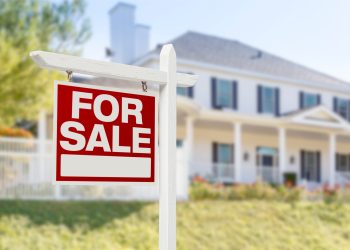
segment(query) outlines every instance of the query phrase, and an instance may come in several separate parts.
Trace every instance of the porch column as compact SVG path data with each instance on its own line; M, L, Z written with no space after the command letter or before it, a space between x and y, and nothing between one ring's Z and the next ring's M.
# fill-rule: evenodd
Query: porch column
M279 161L278 159L279 165L279 177L280 179L279 181L282 185L283 183L283 175L285 171L286 165L286 130L284 127L280 127L282 128L279 128L279 151L278 149L279 155Z
M242 139L241 134L242 130L241 127L242 127L241 123L237 122L239 123L234 123L234 179L236 183L242 182L241 181L241 176L242 158Z
M189 169L192 163L193 148L194 134L194 128L193 130L194 124L194 118L190 116L188 116L186 120L186 132L185 145L186 149L185 162L184 161L182 165L183 169L183 180L183 184L185 197L183 197L187 200L188 199L189 189L189 184L190 186L189 179Z
M329 185L332 189L334 187L335 183L335 172L336 168L335 164L336 148L336 134L330 134L329 137L329 175Z
M43 173L45 166L46 143L47 136L46 131L47 126L46 117L46 112L43 110L41 110L39 114L38 129L38 152L37 157L38 155L38 160L39 166L36 166L39 168L38 175L38 180L41 182L43 179L44 174Z

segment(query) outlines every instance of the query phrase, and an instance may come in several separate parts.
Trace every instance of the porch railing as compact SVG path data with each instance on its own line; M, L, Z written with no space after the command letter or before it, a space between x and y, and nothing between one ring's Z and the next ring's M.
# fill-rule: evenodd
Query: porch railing
M257 169L257 179L261 180L260 181L274 184L278 184L279 182L279 169L276 167L268 167L258 166Z
M340 184L341 185L349 184L350 182L350 171L336 171L336 183Z
M191 162L190 165L191 172L195 174L199 174L206 178L215 182L222 183L233 183L235 178L233 177L235 176L234 169L234 164L223 163L201 162Z
M43 141L36 139L29 139L0 137L0 199L57 199L61 200L70 199L106 199L129 200L154 200L158 199L158 189L156 185L152 186L56 186L52 185L54 166L53 145L53 141ZM178 198L183 199L187 199L188 174L186 169L187 165L183 163L182 152L178 151L177 156L178 160L177 165L178 169L177 184L177 190Z

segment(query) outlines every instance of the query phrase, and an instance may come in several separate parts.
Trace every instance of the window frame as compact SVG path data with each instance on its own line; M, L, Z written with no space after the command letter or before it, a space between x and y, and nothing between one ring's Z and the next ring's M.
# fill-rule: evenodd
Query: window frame
M320 94L308 92L302 92L304 91L300 92L300 107L301 109L310 108L320 105L321 101L321 97ZM314 98L314 103L309 104L307 103L308 97L313 98Z
M214 142L213 145L214 146L213 149L213 163L233 164L234 164L234 144L226 143ZM219 154L220 148L224 148L222 147L226 147L226 149L228 149L229 154L229 158L228 162L220 161L219 158L220 152Z
M211 91L212 101L212 107L215 109L230 109L237 110L238 108L238 82L235 80L231 80L224 78L220 78L212 77L211 81L212 87ZM222 93L229 95L228 96L229 102L228 104L220 103L222 99L223 101ZM221 91L222 86L219 86L223 84L223 83L227 84L228 88L229 89L225 91Z

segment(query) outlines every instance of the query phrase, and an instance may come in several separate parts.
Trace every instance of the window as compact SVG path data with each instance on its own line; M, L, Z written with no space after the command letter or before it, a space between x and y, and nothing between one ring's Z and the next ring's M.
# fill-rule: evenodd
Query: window
M233 163L233 146L232 144L214 143L213 144L213 161L216 163Z
M268 87L264 86L258 86L258 113L279 115L279 89L277 88Z
M342 154L337 154L336 157L336 170L340 172L350 172L350 155Z
M305 180L317 182L320 182L321 178L321 165L320 161L321 157L320 156L320 152L316 151L308 151L302 150L301 153L301 178Z
M337 113L345 119L350 120L350 101L346 99L338 98L334 98L334 111Z
M183 140L179 139L177 139L176 142L176 147L179 148L183 147Z
M317 94L310 93L300 92L300 107L301 109L306 108L313 107L319 105L321 102L321 96Z
M228 108L237 109L237 82L233 81L228 81L230 80L212 78L212 106L215 108Z
M193 88L195 87L177 87L177 95L193 98Z

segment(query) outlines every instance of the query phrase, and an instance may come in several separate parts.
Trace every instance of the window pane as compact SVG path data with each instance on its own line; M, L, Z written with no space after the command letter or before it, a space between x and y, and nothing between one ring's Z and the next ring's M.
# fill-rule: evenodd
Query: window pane
M184 96L188 96L188 89L184 87L177 87L177 95Z
M233 105L233 86L231 82L227 80L218 79L216 85L216 102L217 106L222 107L230 107L230 109Z
M315 94L304 93L303 107L306 108L316 106L318 103L318 96Z
M184 140L178 139L176 141L176 146L179 148L183 146L183 141Z
M349 107L350 109L349 105L350 105L348 101L348 100L338 98L337 101L337 105L336 109L337 113L343 117L343 118L348 119L349 119Z
M218 152L217 151L218 162L221 163L231 163L233 158L232 156L233 152L231 145L227 144L218 144L218 148L217 146Z
M275 89L273 88L267 87L263 87L262 90L262 109L263 113L274 114L275 112Z
M273 157L269 155L263 155L262 158L262 166L267 167L272 167L273 165Z

